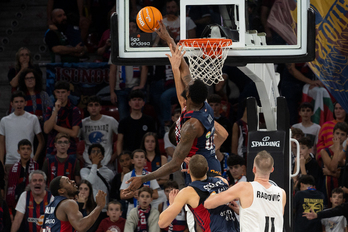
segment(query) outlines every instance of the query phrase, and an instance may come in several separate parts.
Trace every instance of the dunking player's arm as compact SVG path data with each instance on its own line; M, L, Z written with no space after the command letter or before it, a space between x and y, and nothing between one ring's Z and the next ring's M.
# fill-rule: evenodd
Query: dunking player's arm
M131 182L129 187L123 191L125 195L129 194L136 190L140 187L142 183L168 175L180 169L180 166L188 154L191 148L196 137L203 135L204 131L200 121L194 118L191 118L182 126L181 131L181 138L180 142L176 148L174 152L172 160L155 171L151 173L141 177L132 177L127 183Z
M61 202L59 206L56 210L56 216L59 220L64 221L69 221L73 228L77 231L85 231L89 229L94 223L97 219L101 211L105 205L106 193L105 193L100 190L99 191L96 196L96 201L97 205L96 207L88 216L84 217L83 216L79 209L78 205L75 200L69 199Z

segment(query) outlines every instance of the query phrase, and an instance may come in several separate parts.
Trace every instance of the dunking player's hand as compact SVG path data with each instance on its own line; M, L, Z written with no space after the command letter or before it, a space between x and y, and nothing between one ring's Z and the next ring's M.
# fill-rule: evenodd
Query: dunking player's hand
M167 30L165 24L164 26L163 20L157 21L159 24L159 29L155 29L155 31L161 39L165 41L168 45L168 47L171 43L172 44L175 50L176 45L173 38L170 36Z
M103 208L105 206L106 202L106 198L107 194L101 190L100 189L96 195L96 202L98 206Z
M138 189L139 189L143 182L142 183L142 178L140 177L134 177L130 178L126 183L128 184L129 182L130 184L128 188L124 190L124 194L127 196L131 195L129 194L134 194L134 192Z
M172 56L171 56L168 54L165 55L169 58L173 71L175 70L179 70L182 60L183 57L186 51L185 50L182 54L183 47L176 46L176 50L175 48L174 50L172 44L169 45Z

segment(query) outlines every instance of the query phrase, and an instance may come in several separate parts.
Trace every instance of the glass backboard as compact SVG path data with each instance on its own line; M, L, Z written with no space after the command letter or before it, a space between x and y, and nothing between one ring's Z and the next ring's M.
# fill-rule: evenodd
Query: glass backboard
M146 0L137 1L135 6L133 0L121 0L116 2L116 12L112 17L112 63L120 65L130 65L165 64L170 63L165 55L170 52L166 44L159 39L156 33L145 33L134 27L136 13L143 7L151 5L160 10L163 16L165 25L176 42L182 39L211 37L210 33L203 33L207 25L220 25L223 30L221 37L232 39L233 43L225 63L231 65L237 65L249 63L271 63L300 62L310 61L314 59L314 40L315 36L314 13L309 7L309 0L285 0L281 1L243 0L180 0L182 1Z

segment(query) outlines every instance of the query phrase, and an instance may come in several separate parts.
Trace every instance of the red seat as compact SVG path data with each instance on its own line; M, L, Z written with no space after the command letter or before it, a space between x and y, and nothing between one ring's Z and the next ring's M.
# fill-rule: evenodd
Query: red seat
M118 121L119 121L119 115L118 108L116 106L112 105L108 106L102 106L102 109L100 113L106 115L110 116L114 118Z

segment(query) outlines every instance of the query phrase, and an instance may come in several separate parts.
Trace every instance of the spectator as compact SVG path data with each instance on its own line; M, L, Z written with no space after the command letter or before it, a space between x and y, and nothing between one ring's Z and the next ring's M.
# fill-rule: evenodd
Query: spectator
M172 143L169 138L169 132L166 132L164 136L164 147L169 161L171 160L174 153L174 151L176 147L176 145L172 144ZM177 182L179 186L179 189L183 189L181 188L185 187L185 180L181 170L179 170L173 173L173 180ZM175 126L175 123L179 118L181 114L181 109L179 108L177 108L173 111L171 119L172 121L172 125L170 126ZM175 142L175 137L174 140Z
M264 29L264 32L266 32L266 36L267 44L272 45L280 45L285 44L285 42L282 37L275 32L272 28L270 28L267 21L269 17L272 7L276 1L277 0L262 0L260 1L259 1L261 6L260 13L260 20Z
M229 153L231 151L232 133L232 125L231 123L225 116L221 115L221 102L222 100L220 96L216 94L213 94L209 96L207 100L209 104L212 108L214 112L214 120L224 127L229 134L227 138L221 146L220 149L221 152L225 152Z
M30 173L34 171L39 169L39 165L32 159L30 157L32 150L32 145L29 140L25 139L18 142L18 152L20 155L20 160L12 166L9 173L8 188L6 197L7 205L11 211L11 215L14 215L14 209L17 203L20 196L24 191L29 182L29 177Z
M196 5L190 5L192 6L188 6L188 8L187 15L193 20L197 27L196 29L196 33L198 38L201 38L202 33L206 26L210 24L212 20L211 19L211 14L208 6Z
M121 217L122 213L122 207L121 203L115 200L108 202L108 204L107 215L110 217L103 219L103 220L100 224L96 232L107 232L112 231L123 232L124 230L125 225L126 221L125 219Z
M114 134L117 134L118 126L119 124L115 118L109 116L103 115L100 112L102 108L101 105L101 99L96 96L90 96L87 101L87 111L89 112L90 116L82 120L81 134L85 142L85 148L83 156L86 166L93 164L89 158L88 151L89 147L93 144L99 143L104 147L105 151L105 155L102 161L102 165L106 166L112 170L116 170L115 161L118 154L115 150L113 154L113 148Z
M333 145L327 148L322 149L320 153L323 165L323 172L325 176L325 184L326 188L325 191L327 198L331 197L331 193L333 189L339 187L338 180L340 175L340 171L337 166L338 164L332 165L333 157L336 156L340 156L340 154L343 149L343 142L347 139L348 135L348 125L344 122L338 122L335 126L333 130L333 140L332 138Z
M74 182L79 183L81 179L80 174L80 164L78 160L75 155L68 155L67 152L69 148L70 144L70 139L69 135L62 133L58 133L55 139L55 147L57 152L55 156L51 156L46 159L43 165L42 170L46 173L47 177L47 186L54 178L58 176L66 176L70 179L76 181Z
M337 122L344 122L348 119L347 114L345 111L337 101L335 104L334 102L334 120L326 122L323 124L319 132L317 147L317 159L318 161L321 157L320 152L321 150L330 146L334 143L332 142L333 134L333 129Z
M34 158L32 152L31 155L36 162L43 148L44 141L40 126L39 121L37 117L25 111L24 108L26 106L25 95L22 91L17 91L12 94L11 99L11 105L14 109L14 112L7 116L2 118L0 124L0 159L3 164L5 160L5 182L7 182L8 173L13 164L14 164L21 158L17 151L19 141L23 139L28 139L32 145L33 143L35 134L39 143L35 153ZM6 155L4 154L6 149Z
M139 89L143 89L146 83L147 78L148 70L147 66L117 66L113 64L109 60L110 68L109 84L110 88L110 98L112 103L115 104L117 103L120 116L120 121L125 118L129 116L129 94L133 91Z
M175 231L183 231L181 232L187 231L186 216L186 214L184 209L183 207L180 213L179 213L173 221L170 226L163 230L172 232ZM168 208L170 204L169 201L169 195L172 190L178 190L179 192L179 187L177 183L174 181L168 180L163 186L164 191L166 196L166 200L159 205L158 208L159 213L161 213Z
M303 137L299 139L298 140L298 141L300 145L300 176L303 175L310 175L314 177L315 179L315 185L316 189L322 191L323 185L323 171L316 160L314 155L311 153L312 143L309 137ZM295 160L294 173L295 173L297 169L297 163ZM294 182L296 186L297 179L296 177Z
M157 232L161 232L158 224L159 217L159 213L157 209L153 207L151 207L151 203L153 198L153 190L147 186L143 186L139 191L139 205L131 210L127 218L125 227L125 231L132 231L141 232L146 231Z
M54 198L49 191L46 191L46 176L44 172L39 170L34 170L29 176L29 184L30 190L23 192L20 197L16 207L16 214L14 218L12 226L11 231L30 232L39 232L43 223L44 219L45 208Z
M246 171L245 160L241 156L234 154L232 154L228 157L227 162L227 163L229 170L227 173L228 175L228 179L227 177L230 186L233 185L237 184L239 182L247 182L247 179L245 175Z
M317 232L322 230L320 220L316 220L310 221L307 218L303 217L303 213L310 213L308 212L313 211L316 213L323 210L324 206L324 195L319 191L315 189L315 181L313 176L308 175L303 175L299 180L298 184L300 191L295 194L294 201L294 212L295 216L294 223L294 231L299 232Z
M247 112L246 101L245 99L242 103L244 109L244 113L242 117L233 124L232 133L232 144L231 149L233 154L237 154L244 158L245 161L247 161L247 153L248 135L247 116Z
M92 144L88 150L89 158L93 163L87 167L81 169L81 178L88 180L92 184L94 197L98 192L98 190L102 190L104 192L109 196L110 190L110 183L114 176L114 173L108 168L100 163L104 158L105 151L103 146L99 144ZM104 219L106 216L106 205L105 205L103 210L99 219ZM106 203L108 203L108 196Z
M12 219L10 215L9 209L6 203L7 202L3 200L3 195L0 195L0 212L2 212L0 215L0 231L3 232L10 232L12 224Z
M74 26L78 26L81 31L74 35L80 37L81 37L83 41L87 38L89 26L90 24L90 19L84 16L85 9L84 8L84 1L78 0L74 1L66 0L48 0L47 7L47 23L50 29L51 28L55 28L55 25L53 15L53 10L56 9L63 9L66 14L68 22Z
M123 200L128 200L129 204L128 203L128 208L127 215L129 214L132 209L137 207L139 205L138 202L138 191L135 192L133 196L131 195L125 195L124 193L124 189L128 188L129 184L125 183L132 177L138 176L142 176L148 174L149 172L145 170L146 160L145 155L145 151L141 150L142 149L138 149L132 152L132 162L134 166L134 169L130 172L129 172L124 176L120 190L121 190L120 197ZM146 186L151 188L152 190L153 188L153 194L151 194L151 201L158 198L158 189L161 189L160 188L156 180L151 180L151 181L143 183L142 187L143 186Z
M143 92L140 90L132 90L129 96L129 105L132 111L130 115L120 121L119 127L119 131L117 143L117 153L120 154L122 150L128 150L133 151L141 146L141 141L146 132L156 132L155 126L155 122L152 117L146 115L142 113L142 109L145 103L144 101L145 97Z
M146 164L145 169L150 172L156 171L159 168L167 163L167 157L161 154L159 147L158 139L156 134L152 132L149 132L144 135L140 148L140 149L144 150L146 155ZM159 189L158 192L159 198L152 201L152 206L157 208L158 204L162 203L165 199L166 198L163 189ZM165 176L161 176L163 177L156 179L158 183L162 188L163 184L167 182L169 178L169 175Z
M166 5L166 11L167 13L163 19L163 22L171 36L177 44L178 41L179 43L180 37L180 27L179 6L176 0L167 0ZM196 29L195 31L196 26L192 19L190 17L186 17L186 35L185 35L187 39L194 38L196 38Z
M94 199L93 192L93 188L91 184L88 180L84 180L80 181L79 189L79 193L76 200L77 200L79 206L79 210L82 214L84 218L85 217L89 215L94 209L97 205L97 204ZM101 221L97 219L97 221L86 231L88 232L92 232L96 231L100 222Z
M347 221L345 217L343 216L336 216L334 217L321 219L322 229L323 227L323 232L335 231L339 231L342 232L347 231ZM332 192L330 200L332 204L332 208L334 208L344 203L344 191L340 188L334 188Z
M15 67L10 69L8 73L8 79L12 88L12 92L16 90L19 84L19 77L23 70L27 68L29 68L35 70L38 75L42 77L42 72L38 65L34 65L33 62L31 53L29 49L25 47L20 47L16 54L16 62Z
M74 26L68 25L66 16L64 10L58 8L53 10L51 15L53 24L56 28L50 27L53 28L47 31L45 35L45 41L50 51L51 57L51 63L70 62L79 62L79 58L83 56L87 51L86 47L82 43L81 38L76 41L76 32L73 31L71 34L69 28L72 28L74 31ZM79 30L77 33L80 33Z
M280 90L282 94L286 99L289 111L290 119L290 125L298 123L298 112L299 102L301 102L303 85L307 84L305 83L310 84L310 88L317 86L323 86L320 80L316 80L316 78L314 74L309 67L307 63L300 63L296 64L292 63L290 64L286 64L286 68L283 69L282 78L280 85Z
M37 116L43 129L43 117L48 107L52 107L52 102L48 95L42 88L43 84L41 75L40 75L33 69L28 68L23 70L19 76L19 90L25 93L25 99L27 103L24 109L26 111Z
M162 166L167 163L167 158L163 155L161 155L157 136L155 133L151 132L147 132L143 137L141 144L140 149L144 150L146 155L146 164L145 168L148 172L152 172L156 170ZM166 176L158 179L157 178L158 185L162 185L168 181L169 177L170 176Z
M76 145L76 139L79 133L81 125L81 114L78 108L72 105L68 98L70 94L70 86L68 82L64 81L59 81L55 83L54 95L56 99L54 107L48 107L47 111L45 115L44 130L48 135L47 148L46 158L48 158L56 153L54 141L57 134L62 133L68 134L70 137L70 146L67 153L70 155L76 155L77 146Z
M87 180L83 179L85 180L81 180L79 186L79 193L77 199L77 203L78 201L80 211L83 215L84 217L90 214L94 209L97 205L94 199L93 192L92 184Z
M111 32L110 28L104 31L100 40L98 46L97 54L101 56L102 56L102 61L104 62L108 62L110 58L111 48ZM130 20L129 23L129 33L132 34L137 32L138 30L138 28L135 20ZM111 12L114 13L115 11Z
M301 118L301 122L296 124L292 125L293 128L297 128L301 129L305 136L310 138L312 142L313 152L315 155L316 153L316 145L318 141L318 135L321 127L317 124L311 121L311 117L314 113L313 109L314 111L313 105L308 102L302 102L299 108L299 115Z
M122 171L121 173L117 173L112 181L111 186L110 196L110 200L112 199L116 200L122 204L122 209L126 209L128 208L127 201L123 200L121 200L120 195L120 188L123 181L125 175L132 170L133 170L131 152L127 151L124 151L119 155L118 160ZM122 213L122 217L126 219L127 214L127 210L123 210Z

